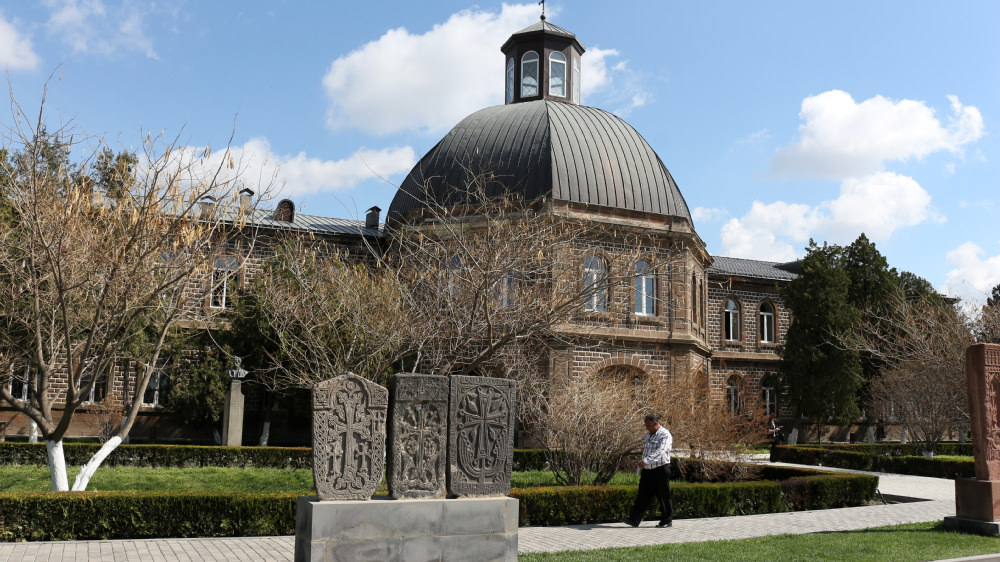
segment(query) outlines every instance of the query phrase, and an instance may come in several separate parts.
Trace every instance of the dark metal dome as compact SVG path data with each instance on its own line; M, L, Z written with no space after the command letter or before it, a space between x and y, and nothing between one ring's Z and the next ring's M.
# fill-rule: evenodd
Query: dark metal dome
M487 194L492 196L510 192L526 201L534 201L542 198L679 217L692 222L688 207L669 171L646 141L629 125L619 118L600 109L567 103L540 100L485 108L466 117L417 163L406 178L392 201L387 217L391 221L400 220L407 212L424 207L430 201L460 205L462 190L473 176L481 174L488 178Z

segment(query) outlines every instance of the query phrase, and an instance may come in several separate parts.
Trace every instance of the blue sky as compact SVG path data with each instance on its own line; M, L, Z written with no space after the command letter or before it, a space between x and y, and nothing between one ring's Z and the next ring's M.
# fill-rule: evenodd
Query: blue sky
M636 127L670 168L695 216L695 226L712 254L779 261L801 257L810 237L846 245L865 231L894 267L920 274L946 293L979 302L1000 279L1000 19L1000 3L992 1L688 2L637 1L626 3L551 0L546 5L548 20L575 33L584 45L583 103L614 112ZM231 135L248 184L276 174L283 197L294 199L301 213L358 218L373 204L387 209L397 184L413 164L467 113L503 101L503 59L498 48L510 34L538 20L538 4L391 1L373 2L39 0L0 3L0 59L18 103L36 109L44 83L51 76L46 107L51 128L67 123L117 149L136 147L147 130L192 147L223 148ZM10 125L10 112L0 112L0 123Z

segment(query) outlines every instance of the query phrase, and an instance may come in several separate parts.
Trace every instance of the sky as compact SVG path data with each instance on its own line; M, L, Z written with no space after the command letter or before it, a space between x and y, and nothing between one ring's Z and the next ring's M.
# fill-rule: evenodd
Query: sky
M973 1L703 2L550 0L545 5L547 20L575 34L584 46L582 103L617 114L644 136L674 176L693 214L695 227L713 255L784 262L803 257L810 239L846 246L864 232L895 268L923 276L943 293L980 303L1000 279L1000 1ZM371 205L387 210L397 186L412 166L462 118L483 107L504 103L504 59L498 48L513 33L539 20L540 4L472 3L454 0L358 2L134 0L8 0L0 3L0 66L5 67L12 100L36 116L44 90L47 128L70 127L85 148L138 149L147 135L157 136L195 153L221 158L228 143L248 187L275 179L274 199L291 198L300 213L360 219ZM0 108L0 134L6 144L14 112Z

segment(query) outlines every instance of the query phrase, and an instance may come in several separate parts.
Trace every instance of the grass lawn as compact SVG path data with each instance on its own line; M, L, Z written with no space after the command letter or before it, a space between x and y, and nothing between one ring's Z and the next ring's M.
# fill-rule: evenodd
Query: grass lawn
M144 468L107 466L98 469L88 487L89 491L104 490L202 490L256 492L294 492L306 495L315 493L311 469L281 469L259 468L250 469L228 468ZM16 465L0 467L0 492L48 491L52 489L47 466ZM513 472L511 478L512 487L555 486L556 482L551 472L547 471ZM617 485L638 484L638 476L630 471L617 474L610 484ZM70 486L80 467L68 467ZM387 492L385 481L379 487L380 492Z
M315 494L311 469L284 469L262 468L248 469L226 468L158 468L102 467L97 470L88 487L89 491L108 490L195 490L249 492L296 492L305 495ZM0 492L50 491L51 487L48 466L17 465L0 467ZM70 486L79 471L79 467L68 467Z
M920 523L847 532L836 532L802 535L782 535L739 540L719 541L584 551L575 551L545 554L521 554L518 559L525 562L557 561L596 562L647 560L723 561L735 560L768 562L812 560L891 561L935 560L1000 552L1000 538L983 537L944 531L942 523Z

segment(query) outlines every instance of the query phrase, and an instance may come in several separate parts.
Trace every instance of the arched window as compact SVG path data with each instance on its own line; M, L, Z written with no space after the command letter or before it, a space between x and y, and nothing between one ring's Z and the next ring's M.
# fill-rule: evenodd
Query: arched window
M761 396L762 404L764 407L764 412L766 416L777 415L778 411L777 402L777 395L773 376L766 376L761 382Z
M579 62L578 58L574 58L573 63L573 73L572 77L573 83L573 101L577 103L581 103L581 83Z
M652 269L646 261L641 260L636 263L635 269L634 286L634 313L641 315L655 315L655 280Z
M601 312L606 311L607 276L606 269L602 260L597 255L591 255L586 258L584 265L584 279L585 299L584 310Z
M216 258L213 270L210 303L210 307L222 309L233 308L233 299L235 292L239 285L239 261L235 256L224 255Z
M734 299L726 299L723 313L724 317L724 339L728 341L738 341L740 338L740 311L739 306Z
M549 71L549 95L562 97L566 96L566 56L560 52L551 52L549 62L550 66Z
M730 415L734 416L738 415L741 411L740 380L738 376L732 375L727 379L726 388L727 403L728 403Z
M514 62L513 58L509 58L507 63L506 72L506 103L509 104L513 102L514 98Z
M521 65L522 65L521 74L521 97L528 97L537 96L539 92L538 88L539 60L538 54L534 51L529 51L522 56Z
M775 343L775 311L774 306L770 303L766 302L761 304L759 316L759 334L761 343Z

